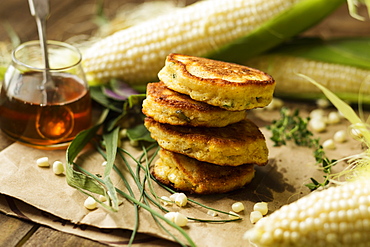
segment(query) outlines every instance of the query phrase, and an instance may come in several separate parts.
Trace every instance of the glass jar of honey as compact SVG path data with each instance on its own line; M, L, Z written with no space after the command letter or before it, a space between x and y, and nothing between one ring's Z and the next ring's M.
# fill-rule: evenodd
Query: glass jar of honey
M12 61L5 74L0 96L0 129L11 138L24 144L43 149L56 149L65 148L79 132L89 127L91 123L91 102L88 85L81 64L82 56L78 49L64 42L52 41L47 42L49 61L50 65L47 69L43 63L43 56L39 41L31 41L22 44L12 52ZM44 77L47 73L48 78Z

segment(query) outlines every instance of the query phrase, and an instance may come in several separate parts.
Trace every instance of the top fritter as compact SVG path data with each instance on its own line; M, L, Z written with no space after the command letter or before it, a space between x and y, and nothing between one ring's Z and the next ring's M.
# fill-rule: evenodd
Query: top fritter
M256 69L236 64L224 62L203 58L172 53L166 57L165 65L158 74L159 79L169 88L175 91L188 95L195 100L200 101L232 111L246 110L266 106L271 102L275 86L275 80L269 75Z

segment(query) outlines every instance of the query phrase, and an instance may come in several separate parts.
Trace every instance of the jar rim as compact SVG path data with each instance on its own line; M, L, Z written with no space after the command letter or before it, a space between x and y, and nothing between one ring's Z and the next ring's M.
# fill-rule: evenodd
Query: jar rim
M65 42L52 40L47 40L47 45L50 46L54 46L67 49L74 52L76 55L76 61L67 66L62 66L50 68L47 70L52 71L56 71L67 70L76 66L80 64L82 60L82 55L79 49L76 47ZM44 67L38 67L27 64L23 62L18 58L17 57L16 53L28 46L40 46L40 52L41 50L41 45L39 40L31 40L33 41L28 41L21 44L15 48L12 52L12 61L20 65L35 71L44 71L47 69Z

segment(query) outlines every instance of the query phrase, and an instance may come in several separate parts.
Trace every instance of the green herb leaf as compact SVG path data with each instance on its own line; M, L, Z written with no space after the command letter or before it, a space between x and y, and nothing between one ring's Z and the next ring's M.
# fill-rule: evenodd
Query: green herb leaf
M281 119L277 120L273 120L271 125L267 126L267 129L271 130L272 134L271 140L274 141L274 145L277 146L286 145L286 142L290 140L294 141L295 144L302 146L306 146L311 147L313 144L313 140L311 137L314 135L307 128L308 123L309 119L304 119L299 116L299 112L297 108L292 114L289 108L283 107L280 112Z
M278 146L285 145L289 141L293 141L297 145L302 146L306 146L314 149L313 153L317 164L321 164L323 168L324 173L329 174L326 176L324 176L324 180L321 184L316 179L311 178L312 183L306 184L306 185L310 190L314 190L320 187L322 187L328 184L332 166L336 164L336 160L329 160L326 156L325 152L323 148L319 143L319 139L313 137L313 133L308 129L309 118L303 118L299 116L299 110L292 111L287 108L283 107L280 111L280 119L272 121L272 124L266 127L272 132L272 136L270 139L274 142L274 146Z
M91 86L90 89L90 94L93 100L100 104L106 108L114 111L119 113L122 112L122 102L120 102L113 100L105 95L102 89L103 89L104 86Z
M146 128L145 126L140 124L133 127L127 129L127 135L130 140L135 141L142 141L151 142L155 142L155 141L152 137L151 139L150 133Z

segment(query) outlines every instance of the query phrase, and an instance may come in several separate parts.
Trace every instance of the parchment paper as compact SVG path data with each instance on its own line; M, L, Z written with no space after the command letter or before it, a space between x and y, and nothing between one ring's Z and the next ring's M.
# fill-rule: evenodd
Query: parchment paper
M64 175L58 176L53 173L51 168L41 168L36 165L36 159L47 155L51 163L57 159L65 163L65 151L47 151L30 148L17 143L12 143L1 133L1 145L4 149L0 153L0 210L5 213L46 225L53 228L116 246L126 245L135 221L132 204L123 199L123 204L119 207L119 211L114 213L101 208L92 211L88 210L82 205L87 196L67 185ZM269 213L309 193L308 189L303 185L309 182L309 178L313 177L319 180L324 176L315 163L312 149L291 144L281 147L274 147L270 139L270 133L264 126L274 119L280 118L278 111L251 111L248 116L260 127L266 138L269 150L269 164L264 167L256 167L256 175L251 184L242 189L226 194L201 196L193 195L188 196L204 204L227 212L231 210L232 203L239 201L244 203L246 209L241 213L242 221L227 223L202 223L190 221L184 229L198 246L221 246L225 247L250 246L242 237L245 231L253 226L249 220L249 215L255 202L264 201L269 203ZM146 211L141 208L139 234L136 242L138 245L165 246L177 246L169 235L160 228ZM92 149L87 149L81 156L78 162L93 173L102 173L103 169L101 165L103 158ZM361 144L351 139L345 143L337 145L337 150L327 151L328 157L337 159L361 152ZM215 219L207 215L207 210L190 203L185 207L169 206L170 211L179 211L188 216L199 218ZM347 128L348 122L344 120L339 124L331 126L327 132L318 135L323 140L331 138L335 131ZM158 186L154 186L159 196L170 194ZM302 117L308 114L308 110L301 105L293 105L300 108ZM112 178L117 187L123 188L122 182L116 177ZM334 169L341 170L345 164L337 165ZM182 238L176 230L172 230L172 234ZM132 147L131 152L139 152ZM227 219L226 215L217 217Z

